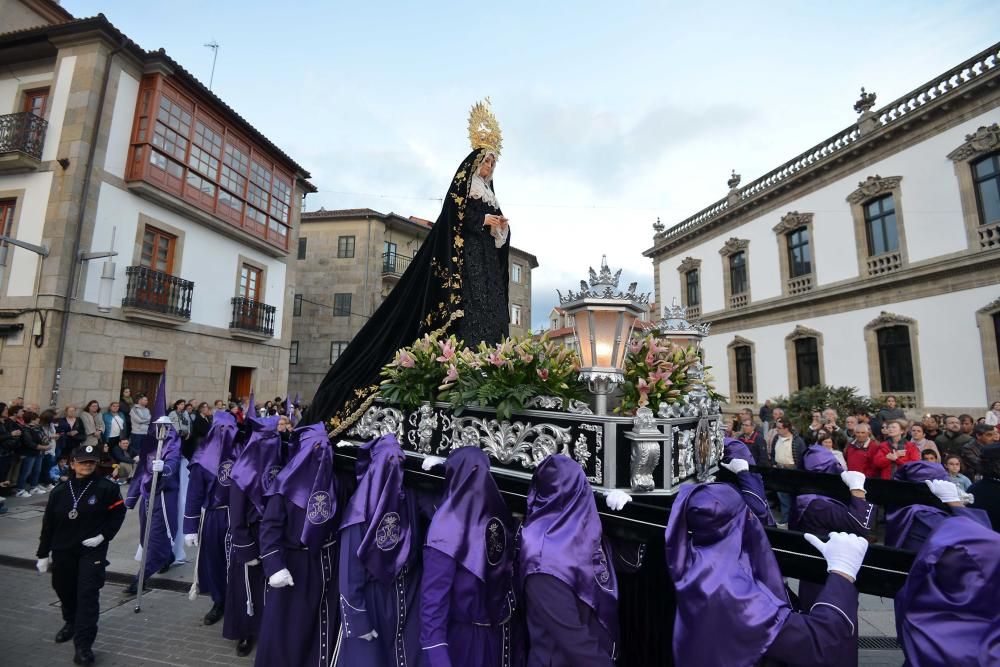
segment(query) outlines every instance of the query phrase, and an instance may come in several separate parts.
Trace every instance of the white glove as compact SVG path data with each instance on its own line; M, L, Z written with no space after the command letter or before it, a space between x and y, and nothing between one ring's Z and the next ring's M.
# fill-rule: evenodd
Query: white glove
M162 472L164 468L164 460L160 459L156 459L152 461L151 468L153 472Z
M372 631L366 634L359 637L359 638L369 642L378 637L377 631L373 629Z
M606 503L609 509L616 511L620 511L632 498L629 494L621 490L612 490L606 497Z
M185 547L196 547L199 545L198 536L197 534L184 534L184 543Z
M104 540L104 536L100 534L94 537L88 538L82 541L82 545L89 548L93 548L99 546Z
M281 569L269 577L268 582L271 587L276 588L281 588L287 586L294 586L294 581L288 569Z
M41 575L47 572L50 563L50 559L48 557L37 559L36 568Z
M956 503L961 502L961 499L958 486L951 481L937 479L939 480L925 480L926 485L935 496L944 503Z
M735 474L749 471L749 464L746 460L738 458L733 458L729 463L721 462L720 465Z
M829 534L829 540L825 543L812 533L805 533L805 539L823 555L827 562L827 571L841 573L855 579L866 554L869 544L864 538L849 533L839 532L834 532Z
M447 462L444 458L433 456L425 456L421 464L422 469L425 471L430 471L434 467L439 465L443 465Z
M254 559L250 561L248 561L245 565L248 567L252 567L256 566L260 564L260 560L258 559Z
M846 486L852 491L856 490L861 491L865 491L865 484L866 478L863 473L856 471L845 471L840 474L841 479Z

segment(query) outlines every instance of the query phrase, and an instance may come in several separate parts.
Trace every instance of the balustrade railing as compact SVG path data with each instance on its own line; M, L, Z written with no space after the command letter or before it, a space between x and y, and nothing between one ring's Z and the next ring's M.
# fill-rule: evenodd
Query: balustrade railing
M749 303L749 296L746 292L741 294L737 294L730 297L730 308L733 309L741 308L747 306Z
M813 279L812 275L807 275L789 279L787 283L788 291L788 295L796 295L811 291L813 287Z
M1000 247L1000 222L984 225L978 227L978 236L981 249L992 249Z
M867 269L869 277L875 277L888 274L898 270L902 267L902 256L899 250L879 255L873 256L867 258Z
M382 258L383 259L382 270L382 275L401 275L409 265L412 260L412 257L407 256L396 253L383 253Z
M151 311L178 318L190 319L194 283L144 266L128 266L126 270L126 295L122 302L123 308L134 308Z
M20 152L40 160L47 126L47 120L29 112L23 112L10 114L0 115L0 153Z
M233 297L232 302L232 318L229 328L273 337L276 307L271 305L241 297Z

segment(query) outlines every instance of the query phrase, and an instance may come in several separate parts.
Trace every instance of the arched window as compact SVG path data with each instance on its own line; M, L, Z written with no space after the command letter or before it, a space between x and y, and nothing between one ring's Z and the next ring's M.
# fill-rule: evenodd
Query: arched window
M794 340L796 370L798 381L798 390L821 384L818 345L816 337L805 337Z

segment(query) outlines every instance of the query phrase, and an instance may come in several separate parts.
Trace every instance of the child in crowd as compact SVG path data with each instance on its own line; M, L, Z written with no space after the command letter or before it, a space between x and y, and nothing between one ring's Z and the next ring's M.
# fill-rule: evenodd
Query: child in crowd
M961 473L961 458L956 455L949 455L946 459L945 466L948 472L948 479L959 487L962 492L967 492L971 484L971 480Z
M937 463L939 462L938 454L937 451L930 449L924 449L921 453L922 460Z
M68 479L70 468L67 456L60 456L56 464L51 467L48 472L48 477L51 484L57 484L65 481Z
M818 439L817 444L818 444L832 451L833 455L844 471L848 470L846 462L843 453L839 450L835 448L834 438L832 434L822 430L817 433Z

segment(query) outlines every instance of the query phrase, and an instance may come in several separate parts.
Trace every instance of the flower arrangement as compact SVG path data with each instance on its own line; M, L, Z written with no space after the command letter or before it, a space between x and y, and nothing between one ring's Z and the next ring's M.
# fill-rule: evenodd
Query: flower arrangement
M542 395L559 397L565 400L583 398L583 392L578 377L580 360L573 350L549 341L546 336L536 339L529 335L519 338L509 338L493 347L482 343L474 350L464 346L453 336L443 340L428 334L411 346L398 351L393 361L382 369L383 380L379 391L382 397L407 409L415 409L424 401L444 400L450 402L456 415L469 405L496 407L498 419L506 420L531 397Z
M613 410L617 413L634 414L639 407L649 407L655 414L662 403L675 403L680 401L699 384L704 384L710 396L715 399L720 398L711 383L711 377L706 373L703 380L692 377L689 372L700 359L698 350L692 345L683 347L665 338L657 337L651 333L642 338L637 337L629 340L624 367L625 379L621 386L621 404Z

